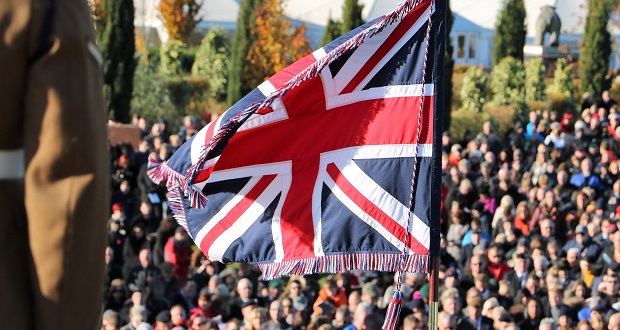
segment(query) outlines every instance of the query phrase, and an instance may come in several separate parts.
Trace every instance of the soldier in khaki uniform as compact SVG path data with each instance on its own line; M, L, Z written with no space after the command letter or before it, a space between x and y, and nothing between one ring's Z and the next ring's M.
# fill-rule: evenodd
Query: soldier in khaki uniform
M94 33L86 0L0 0L0 319L5 329L100 329L103 274L104 270L105 228L109 198L109 178L104 107L102 97L101 58L94 42Z

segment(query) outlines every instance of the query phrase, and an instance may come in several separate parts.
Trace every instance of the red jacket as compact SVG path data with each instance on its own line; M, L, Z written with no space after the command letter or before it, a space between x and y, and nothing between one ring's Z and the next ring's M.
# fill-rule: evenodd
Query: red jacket
M488 269L490 273L495 279L499 281L503 280L504 277L506 273L512 270L512 268L508 266L505 262L502 262L498 265L494 265L491 263L489 263Z
M316 300L313 307L316 314L321 312L319 304L325 301L330 298L333 300L336 309L343 305L348 305L348 300L344 288L340 288L336 294L332 297L329 297L326 289L320 289L318 297Z
M187 278L189 271L189 267L191 260L191 256L193 252L190 241L187 241L182 243L175 240L174 236L169 238L164 248L164 253L166 261L172 263L174 266L174 274L176 278L183 279Z

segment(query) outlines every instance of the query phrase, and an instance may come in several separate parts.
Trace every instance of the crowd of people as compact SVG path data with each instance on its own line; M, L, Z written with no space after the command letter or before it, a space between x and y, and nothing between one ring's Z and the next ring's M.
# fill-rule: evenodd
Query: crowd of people
M442 157L443 175L441 217L441 254L439 270L439 329L541 329L620 330L620 159L620 112L617 104L605 91L598 103L586 94L579 114L532 111L526 122L516 122L502 137L495 133L492 122L485 122L479 134L468 132L457 141L446 131L442 138ZM109 228L109 245L106 250L107 276L104 284L103 329L380 329L397 279L393 273L354 270L336 274L285 278L264 282L257 267L246 264L225 265L207 260L173 219L167 207L165 188L155 185L148 177L146 166L148 155L162 161L200 128L201 123L187 116L178 134L171 134L164 120L150 126L145 119L134 116L134 123L142 132L142 141L135 151L127 144L111 148L112 182L113 190ZM399 329L427 329L430 285L425 274L406 273L402 285L403 304Z

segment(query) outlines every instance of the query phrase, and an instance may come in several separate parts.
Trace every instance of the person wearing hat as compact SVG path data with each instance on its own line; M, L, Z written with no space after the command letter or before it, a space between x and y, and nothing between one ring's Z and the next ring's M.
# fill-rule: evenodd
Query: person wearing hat
M270 308L270 304L275 300L277 300L280 296L282 292L283 283L282 280L278 279L273 279L268 282L267 289L268 295L264 297L262 297L260 302L262 306L266 308Z

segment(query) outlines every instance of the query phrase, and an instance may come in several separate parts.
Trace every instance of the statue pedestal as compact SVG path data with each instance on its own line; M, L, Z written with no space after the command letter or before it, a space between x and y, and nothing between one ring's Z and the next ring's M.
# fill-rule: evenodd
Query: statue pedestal
M553 59L555 60L559 58L563 58L568 56L569 54L564 53L560 51L557 47L544 46L540 45L526 44L524 47L524 57L528 59L541 57L544 59Z
M524 45L524 62L534 58L542 58L544 63L548 70L555 68L555 62L560 58L566 58L570 63L574 62L578 59L579 55L578 53L560 50L559 48L555 47L529 44Z

